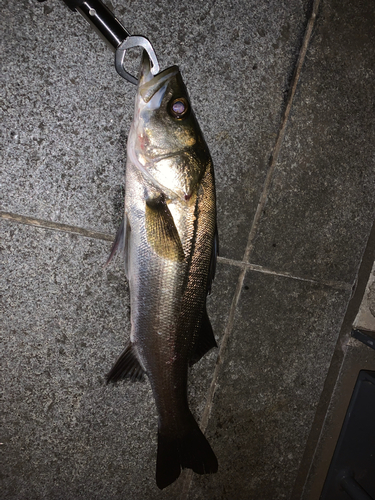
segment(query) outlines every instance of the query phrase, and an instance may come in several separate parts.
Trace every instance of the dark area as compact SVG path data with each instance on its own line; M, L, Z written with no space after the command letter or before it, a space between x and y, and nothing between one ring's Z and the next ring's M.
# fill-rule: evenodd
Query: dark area
M375 372L366 371L362 370L359 374L335 451L321 496L321 500L347 500L348 496L354 500L370 500L375 498L375 462L374 458L375 442Z

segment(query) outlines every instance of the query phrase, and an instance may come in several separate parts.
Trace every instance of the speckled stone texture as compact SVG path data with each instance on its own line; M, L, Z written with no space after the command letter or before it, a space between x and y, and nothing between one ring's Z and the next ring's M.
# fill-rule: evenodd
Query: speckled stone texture
M220 473L211 478L195 477L190 499L198 500L202 498L223 498L243 500L250 498L262 500L289 498L307 438L337 335L348 292L338 291L333 293L329 287L251 272L245 277L244 289L226 359L207 434L219 456L228 457L222 463Z
M2 222L2 320L3 344L2 385L4 389L2 439L2 498L27 499L61 499L146 498L166 498L156 487L154 481L156 450L157 416L149 383L126 382L107 386L104 377L123 349L130 332L128 286L120 266L102 270L110 244L72 235ZM208 308L219 343L225 322L238 273L235 268L224 269L219 265L216 282L215 304L209 299ZM189 397L193 413L199 418L204 406L204 402L217 352L213 351L191 370ZM168 499L176 495L169 489Z
M375 78L375 33L373 29L375 21L375 2L334 1L322 1L310 48L308 52L302 77L289 122L284 145L268 197L268 202L260 223L252 259L253 263L284 271L290 271L302 277L350 282L355 279L357 268L373 222L375 210L375 128L373 119L375 102L374 84Z
M218 273L207 306L219 346L190 370L189 396L193 413L207 425L206 433L220 461L218 474L202 477L184 472L172 487L160 492L154 483L157 417L149 383L105 385L105 375L123 349L130 332L128 287L120 262L103 269L111 245L101 233L113 236L122 217L127 136L133 113L135 88L116 75L112 53L80 17L69 11L62 1L3 0L0 24L1 98L0 229L0 331L2 346L1 383L4 393L1 409L1 497L7 500L234 500L282 500L290 498L356 276L374 218L375 206L375 130L373 125L375 68L374 1L321 0L316 19L311 18L312 4L309 0L187 1L114 0L108 5L131 33L147 35L155 46L161 68L179 64L215 165L220 243ZM270 183L267 174L290 94L293 74L310 19L314 25L301 73ZM55 223L55 230L32 226L30 217ZM129 62L131 71L136 72L140 54L136 50ZM89 239L78 228L96 231Z
M113 65L114 56L96 34L87 27L83 19L69 11L60 0L48 0L47 4L39 4L36 0L4 1L3 12L3 83L5 87L4 112L7 117L5 157L1 169L1 183L5 186L0 207L15 212L112 233L118 223L117 196L124 182L125 144L133 113L134 87L118 77ZM274 2L271 10L264 2L200 2L194 1L126 2L122 0L112 3L113 10L130 32L143 34L153 41L162 69L175 63L179 65L191 96L194 108L214 160L218 195L221 255L241 260L246 243L249 224L253 217L277 131L285 95L298 52L305 23L307 0L295 0L286 3Z

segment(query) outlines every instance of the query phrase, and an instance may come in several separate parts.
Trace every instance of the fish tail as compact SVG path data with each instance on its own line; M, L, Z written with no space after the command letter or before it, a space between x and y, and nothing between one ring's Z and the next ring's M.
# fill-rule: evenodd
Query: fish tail
M200 429L193 417L189 429L182 438L171 437L166 434L161 433L160 428L158 434L158 444L156 474L156 482L158 487L162 489L174 482L180 475L181 469L188 468L199 474L215 473L218 469L218 464L217 459L210 445Z

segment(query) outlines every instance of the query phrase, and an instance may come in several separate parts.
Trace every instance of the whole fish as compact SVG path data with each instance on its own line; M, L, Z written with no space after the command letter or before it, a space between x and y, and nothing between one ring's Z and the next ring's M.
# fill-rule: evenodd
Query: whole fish
M191 106L178 66L173 66L155 76L151 74L149 57L144 51L136 97L134 118L128 138L124 220L116 238L109 260L120 248L124 254L126 276L129 282L131 306L131 335L129 344L108 375L106 380L113 381L128 377L139 381L145 372L150 380L158 414L158 444L156 474L157 486L162 489L177 479L182 468L189 468L200 474L217 472L217 459L189 409L187 395L188 366L196 362L216 344L206 309L206 297L214 277L218 246L214 176L212 160Z

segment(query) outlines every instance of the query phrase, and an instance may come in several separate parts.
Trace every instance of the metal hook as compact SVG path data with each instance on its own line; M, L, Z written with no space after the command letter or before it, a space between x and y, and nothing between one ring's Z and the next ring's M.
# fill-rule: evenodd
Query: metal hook
M155 52L149 40L142 36L134 35L136 36L130 36L121 43L116 50L115 55L115 67L118 74L131 83L137 85L139 80L125 70L124 65L125 58L127 49L134 47L143 47L148 54L151 62L151 73L154 75L159 72L159 66Z

